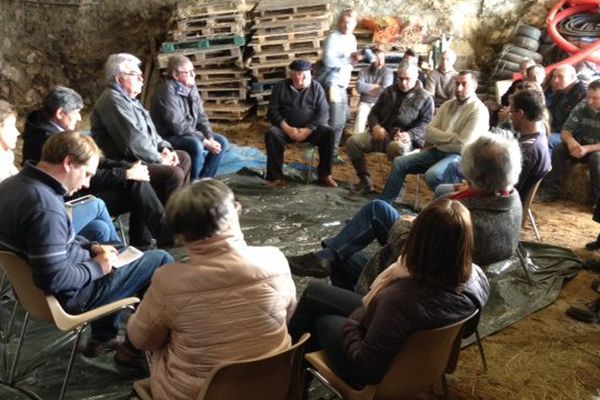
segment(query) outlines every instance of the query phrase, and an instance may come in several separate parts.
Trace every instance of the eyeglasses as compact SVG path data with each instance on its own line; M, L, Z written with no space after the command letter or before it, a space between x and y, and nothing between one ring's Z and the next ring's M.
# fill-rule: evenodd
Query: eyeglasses
M121 74L134 77L141 77L144 75L140 72L137 72L133 71L131 72L125 72Z
M194 77L196 74L194 70L189 70L191 71L177 71L178 74L184 76Z

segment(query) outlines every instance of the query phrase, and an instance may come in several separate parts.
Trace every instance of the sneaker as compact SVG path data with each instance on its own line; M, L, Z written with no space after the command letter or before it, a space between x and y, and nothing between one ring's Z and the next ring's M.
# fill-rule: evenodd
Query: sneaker
M596 323L600 322L600 299L595 301L587 304L585 309L576 307L570 307L566 312L567 315L579 321L589 323Z
M80 346L79 350L82 355L88 358L94 358L106 353L110 352L115 351L120 342L116 338L110 339L106 341L100 341L90 338L85 346Z
M308 276L320 278L329 277L331 268L329 261L318 257L315 253L308 253L303 255L295 256L287 258L289 263L292 274L299 276Z
M128 372L132 372L144 376L150 376L149 369L146 359L145 353L139 350L133 351L121 342L117 347L113 360L118 367Z

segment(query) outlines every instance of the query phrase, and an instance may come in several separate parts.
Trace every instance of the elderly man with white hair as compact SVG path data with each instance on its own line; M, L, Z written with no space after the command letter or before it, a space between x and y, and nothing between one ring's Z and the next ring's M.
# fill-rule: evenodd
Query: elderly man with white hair
M148 166L150 181L163 205L172 193L189 181L191 161L189 155L183 151L174 151L170 143L164 140L159 136L149 113L136 97L142 92L143 78L140 68L141 61L131 54L121 53L110 55L105 64L105 74L108 85L93 107L91 118L91 129L95 139L107 158L132 162L141 161Z
M440 63L437 69L430 72L425 83L425 89L434 96L435 107L438 108L446 101L451 99L454 95L456 84L456 77L459 73L453 68L456 61L456 55L453 50L448 49L441 54Z
M462 166L468 184L461 185L448 197L464 204L471 212L474 234L473 263L483 266L509 258L516 249L521 231L522 208L519 194L514 188L521 171L521 152L517 141L512 138L505 138L498 135L484 134L463 149ZM358 281L357 291L364 293L377 275L397 259L415 217L411 214L401 214L389 204L380 200L374 200L363 207L347 225L336 236L323 240L322 244L324 248L320 251L288 258L292 273L301 276L306 275L320 277L331 275L332 284L353 290ZM376 240L384 247L370 259L361 251Z
M346 150L360 180L359 187L365 192L372 192L373 186L367 167L364 154L372 152L386 152L390 161L412 150L423 146L425 139L425 129L433 118L434 106L432 96L424 90L421 83L418 79L418 67L414 64L403 62L398 66L397 75L397 83L384 90L371 110L368 117L369 132L355 135L346 142Z
M551 92L546 94L546 100L548 109L551 115L551 129L552 135L549 141L549 146L552 151L561 141L561 131L571 112L579 102L583 100L586 96L586 85L578 79L576 69L570 65L562 65L552 71L551 84Z

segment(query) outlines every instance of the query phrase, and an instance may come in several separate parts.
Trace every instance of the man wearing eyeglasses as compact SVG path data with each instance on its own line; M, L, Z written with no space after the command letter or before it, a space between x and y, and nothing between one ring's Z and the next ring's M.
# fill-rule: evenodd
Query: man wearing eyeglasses
M150 109L151 116L159 132L174 148L186 151L192 159L191 180L195 179L215 176L228 143L224 136L214 133L208 118L203 109L202 100L196 86L194 67L190 60L184 56L174 56L169 58L167 69L167 79L159 86L152 99Z
M91 117L91 129L95 140L107 158L132 162L141 161L148 166L150 182L164 205L172 193L189 181L191 161L189 156L185 151L174 150L172 145L159 136L150 115L137 98L142 91L143 79L140 67L141 61L131 54L121 53L109 56L105 65L105 73L108 86L94 105Z

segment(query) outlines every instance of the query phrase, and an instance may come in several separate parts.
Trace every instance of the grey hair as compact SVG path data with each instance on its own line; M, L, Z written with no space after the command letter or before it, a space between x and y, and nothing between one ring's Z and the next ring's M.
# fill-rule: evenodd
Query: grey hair
M486 133L464 147L462 154L461 166L463 173L472 186L487 193L494 193L506 190L510 190L518 181L521 170L521 152L517 141L513 138L508 138L497 135Z
M76 91L70 88L61 86L56 86L51 88L43 99L42 110L44 115L49 118L53 117L58 109L62 108L65 113L69 113L75 110L82 109L84 105L82 98Z
M442 54L446 54L451 61L452 65L453 64L456 62L457 58L457 54L452 49L448 49L444 51L443 50Z
M203 179L181 189L172 195L166 206L166 221L173 234L180 237L186 242L207 239L217 234L226 228L230 219L236 213L233 192L226 184L218 180L210 179Z
M187 57L182 55L175 55L177 56L173 56L169 57L168 61L167 70L167 78L171 78L174 72L178 71L181 67L189 63L191 64L191 60Z
M128 62L132 62L138 66L142 63L140 59L133 55L128 53L117 53L109 56L106 62L104 67L105 75L106 80L110 83L114 82L116 77L120 74L126 72L124 68L124 64Z
M402 71L408 71L411 75L416 76L418 76L419 71L417 66L416 63L412 63L405 61L401 61L403 62L400 62L397 69L397 73L401 72Z

